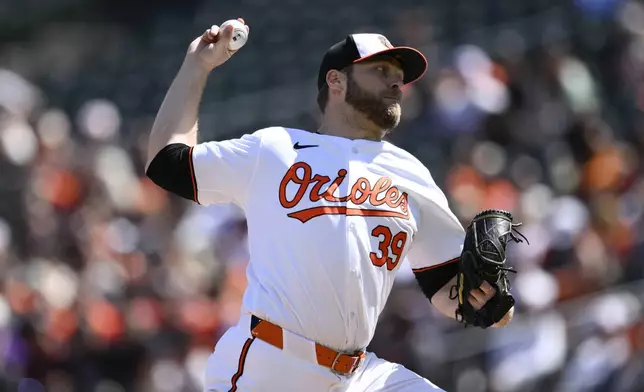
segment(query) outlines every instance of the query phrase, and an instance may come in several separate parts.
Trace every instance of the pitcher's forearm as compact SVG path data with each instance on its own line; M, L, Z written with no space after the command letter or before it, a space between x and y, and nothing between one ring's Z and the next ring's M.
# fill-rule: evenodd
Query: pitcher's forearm
M446 316L451 318L455 318L455 313L458 306L458 300L455 298L450 300L450 288L456 284L456 276L446 284L432 297L431 302L434 307L442 314Z
M168 144L178 142L192 146L197 143L197 127L199 106L207 80L209 71L193 61L188 59L184 63L172 83L156 116L149 139L146 169L156 154Z

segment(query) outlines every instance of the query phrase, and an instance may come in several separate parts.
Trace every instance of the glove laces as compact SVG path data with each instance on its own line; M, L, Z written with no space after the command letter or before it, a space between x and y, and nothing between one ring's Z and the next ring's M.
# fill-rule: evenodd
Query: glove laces
M529 242L526 236L516 229L516 227L518 227L522 225L522 223L512 223L511 226L511 230L509 234L510 237L514 242L519 243L523 242L525 239L525 241L529 246ZM517 234L522 238L517 237L516 233Z

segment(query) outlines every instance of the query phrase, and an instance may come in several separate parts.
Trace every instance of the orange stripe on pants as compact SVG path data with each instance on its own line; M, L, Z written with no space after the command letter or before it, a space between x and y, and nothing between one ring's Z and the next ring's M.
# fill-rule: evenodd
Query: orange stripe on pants
M249 348L254 340L254 338L250 338L246 340L246 341L242 349L239 360L237 372L234 374L231 380L232 386L229 392L233 392L237 391L237 383L240 377L242 376L245 362Z

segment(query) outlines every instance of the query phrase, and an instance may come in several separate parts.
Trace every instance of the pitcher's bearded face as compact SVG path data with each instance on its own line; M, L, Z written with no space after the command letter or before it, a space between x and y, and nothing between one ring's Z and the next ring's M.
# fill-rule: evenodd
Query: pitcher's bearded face
M356 110L382 129L391 130L398 126L401 116L401 101L402 71L394 63L383 61L364 64L356 64L348 75L345 101Z

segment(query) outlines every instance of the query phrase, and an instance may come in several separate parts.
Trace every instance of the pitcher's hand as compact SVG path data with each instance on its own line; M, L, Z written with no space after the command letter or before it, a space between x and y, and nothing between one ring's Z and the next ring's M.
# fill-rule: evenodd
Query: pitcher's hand
M229 49L228 45L232 37L233 26L229 25L223 29L219 29L218 25L214 25L206 30L202 36L196 38L190 45L185 59L194 63L204 70L208 72L226 62L231 56L237 52ZM245 24L244 20L239 17L239 21ZM248 25L245 25L248 31Z
M496 293L496 289L492 286L486 281L483 281L480 287L471 291L468 299L469 303L473 306L475 310L481 309L488 301L494 297ZM493 328L503 327L508 324L512 320L514 313L514 307L512 307L505 315L500 321L492 325Z

